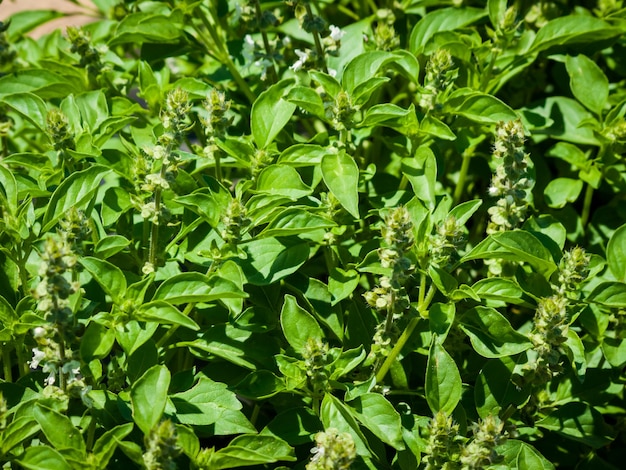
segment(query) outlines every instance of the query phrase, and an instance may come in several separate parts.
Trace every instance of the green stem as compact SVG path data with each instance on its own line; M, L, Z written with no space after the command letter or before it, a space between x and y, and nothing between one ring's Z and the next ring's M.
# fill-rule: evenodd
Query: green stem
M29 366L27 361L24 355L24 345L23 338L20 338L17 342L15 349L18 363L18 367L20 378L26 376L29 372Z
M170 338L174 335L180 325L176 324L171 326L169 330L160 338L156 345L158 349L164 346ZM189 303L187 305L182 313L185 316L189 316L194 307L195 307L196 303Z
M412 318L393 348L376 374L376 380L377 384L382 383L387 373L410 338L417 325L422 318L427 318L427 309L436 291L432 285L425 296L421 295L424 286L422 285L420 289L420 296L421 301L418 305L418 311L421 315ZM423 275L423 280L425 279L425 275Z
M2 343L2 360L3 364L4 378L5 382L11 383L13 380L12 375L10 350L9 349L7 343Z
M459 176L455 189L453 197L454 204L458 204L460 200L463 193L464 188L470 163L471 155L470 153L464 152L463 154L463 158Z
M87 434L86 448L87 452L91 452L92 451L95 439L95 435L97 422L96 417L92 414L90 422L88 427Z
M274 84L277 80L277 74L275 69L273 60L271 58L273 54L272 50L267 33L263 27L262 22L262 13L261 6L259 0L255 0L255 10L258 26L261 32L264 47L267 57L271 62L271 66L268 66L270 81Z
M258 419L258 417L260 413L260 407L258 403L255 403L254 405L250 419L250 422L255 426Z
M328 70L326 65L325 54L320 38L318 31L312 31L317 55L317 61L319 66L323 72L328 73ZM310 4L305 2L306 13L310 18L314 18L315 15L313 13Z
M594 190L594 188L588 183L585 192L583 209L581 219L582 226L584 231L589 220Z
M214 152L215 166L215 173L217 181L221 184L223 179L222 171L221 166L221 150L218 149L218 150Z
M195 9L200 19L207 30L217 51L212 50L211 44L207 43L205 36L200 33L200 37L203 41L209 53L218 52L220 61L226 66L236 82L237 82L238 87L246 96L252 104L256 98L243 78L238 71L216 30L202 7L199 7ZM209 15L211 14L209 10Z

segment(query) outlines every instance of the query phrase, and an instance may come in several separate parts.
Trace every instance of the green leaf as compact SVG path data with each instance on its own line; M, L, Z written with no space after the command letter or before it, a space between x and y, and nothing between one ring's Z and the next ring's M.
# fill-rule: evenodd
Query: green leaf
M329 219L300 208L291 207L286 209L276 216L258 236L259 238L264 237L286 236L302 234L321 229L328 229L336 226L336 223Z
M565 343L565 351L572 364L572 367L576 373L578 379L581 383L584 381L587 368L587 361L585 355L585 348L578 334L570 328L567 333L567 340Z
M256 399L266 399L284 391L286 388L283 380L271 372L266 370L258 370L251 372L240 382L234 387L238 395Z
M257 285L266 285L271 284L293 273L308 260L310 252L309 244L295 237L281 237L279 238L263 238L240 244L246 254L246 258L240 264L249 283Z
M445 303L435 302L429 309L429 313L428 317L429 321L429 330L436 335L436 340L442 344L443 344L454 322L456 312L455 303Z
M431 39L436 33L453 30L467 26L477 21L486 16L485 10L477 8L464 8L451 7L447 8L439 8L427 14L416 24L411 33L409 43L409 48L412 53L416 55L422 54L427 45Z
M481 124L495 124L501 121L509 121L517 119L519 117L515 111L506 104L497 98L491 95L466 89L460 89L450 95L444 105L443 111L449 115L462 116L473 122Z
M367 51L353 58L346 66L343 72L342 79L342 84L345 91L353 98L358 86L375 77L380 68L385 64L395 60L395 56L392 52L382 51ZM376 82L378 86L381 82Z
M583 187L583 183L580 179L562 178L557 178L550 181L544 190L544 196L549 207L556 208L563 208L566 204L575 202L578 198Z
M449 216L454 217L458 225L464 225L479 208L483 202L481 199L476 199L461 203L456 206L450 211Z
M89 257L84 257L79 260L82 265L91 275L102 288L113 300L117 304L121 303L126 291L127 285L126 280L121 270L116 266L106 261L97 258Z
M309 407L299 407L290 409L280 412L261 432L262 435L272 435L279 436L291 445L310 444L312 435L322 429L322 424L316 414Z
M425 387L426 396L427 402L433 414L441 411L449 415L454 411L461 398L462 388L462 384L460 374L456 363L440 343L439 341L433 341L430 348L427 365Z
M28 447L24 453L17 461L22 466L27 469L32 470L52 469L59 470L73 470L72 468L59 452L50 447L40 445Z
M225 298L243 298L247 296L234 282L215 275L209 277L203 274L196 272L185 272L166 279L159 287L154 294L153 300L163 300L175 305L184 303L195 302L211 302Z
M47 206L43 221L43 225L42 232L47 232L73 207L80 209L84 209L95 195L101 185L102 180L112 171L102 165L94 165L85 170L73 173L62 182L53 193Z
M80 344L80 350L81 358L87 363L94 359L101 359L107 356L110 352L115 340L115 334L113 330L93 321L92 320L87 327L84 334L81 339Z
M533 304L530 303L532 299L525 295L523 290L515 280L497 277L492 277L479 280L471 287L479 297L485 300L496 300L517 305L523 305L527 307L533 307Z
M320 417L325 429L334 428L340 433L349 433L353 438L358 456L370 456L371 454L367 440L360 429L354 414L350 408L331 394L325 394L320 407Z
M598 303L607 307L618 308L626 308L626 283L622 282L603 282L595 287L589 296L587 300Z
M487 361L484 367L479 373L474 391L474 398L476 405L477 412L482 419L490 415L498 415L502 410L506 410L509 405L522 405L527 399L530 391L525 388L521 388L513 382L514 372L516 364L512 358L508 357L501 358Z
M319 145L309 144L297 144L287 147L281 154L278 161L279 164L286 164L295 167L299 167L316 166L320 164L323 157L327 152L326 148Z
M548 416L535 422L535 426L553 431L565 437L584 444L596 449L604 446L609 443L614 439L613 430L604 420L601 413L594 408L582 402L569 402L560 406Z
M232 440L228 446L223 448L212 454L209 460L210 469L230 469L238 467L267 464L282 461L297 461L293 449L284 441L277 437L269 435L241 435Z
M56 98L62 98L82 90L76 88L75 80L70 81L65 77L44 68L23 70L0 77L0 97L11 95L27 93L31 93L44 100ZM35 124L40 128L44 128L45 120ZM45 108L41 108L37 105L45 118L46 114Z
M553 260L550 252L536 237L527 231L519 230L514 230L493 234L489 236L477 245L467 254L461 260L461 262L477 259L500 259L518 262L526 262L532 266L547 279L557 268Z
M435 189L437 177L437 163L435 155L429 147L421 147L418 148L413 157L409 158L403 158L401 162L401 169L403 174L410 182L416 197L425 204L427 208L434 209L435 201Z
M95 443L92 451L98 462L99 468L106 468L117 446L118 442L123 440L132 430L134 426L133 423L127 423L113 427L101 435Z
M166 324L177 325L185 327L195 331L201 329L195 321L182 313L174 306L167 302L158 300L143 304L133 312L134 319L141 321L148 321L157 322L160 324Z
M609 240L606 249L606 256L610 271L618 281L626 282L626 223L614 231Z
M532 348L533 344L526 336L519 333L514 330L507 319L495 309L488 307L478 306L469 310L462 316L460 326L463 331L469 336L472 345L478 354L488 358L495 358L514 355Z
M45 102L37 96L31 93L14 93L16 94L7 95L0 98L0 103L5 105L9 108L16 112L36 127L42 132L45 133L45 127L47 112L47 108Z
M109 235L99 240L94 249L94 254L99 255L100 258L105 259L110 257L124 250L128 246L130 245L130 240L123 236L119 235Z
M295 79L284 79L273 85L259 95L252 106L251 115L251 129L253 139L259 149L265 149L269 145L288 122L296 109L296 104L286 100L284 98L295 83Z
M40 429L36 421L31 416L23 416L18 418L14 418L6 427L2 432L0 446L0 451L2 455L6 455L15 447L28 441L32 436L40 431Z
M602 342L602 351L609 364L615 368L622 368L626 363L626 340L621 338L605 337Z
M3 195L6 201L6 204L2 204L4 208L9 210L12 214L16 214L18 209L18 189L16 180L12 172L0 164L0 186L4 194ZM2 200L0 199L0 204Z
M298 172L292 166L282 165L271 165L262 170L258 176L256 192L264 194L270 194L276 196L286 196L293 200L296 200L309 195L313 191L310 187L304 184Z
M410 116L413 115L413 133L417 132L419 125L415 116L415 110L413 106L408 109L403 108L391 103L385 103L372 106L368 108L363 119L358 125L358 127L366 127L378 125L382 125L396 129L400 131L405 127Z
M395 409L389 401L381 395L376 393L366 393L356 398L348 403L348 406L353 409L357 419L377 437L397 450L403 450L405 447L402 437L402 430L400 414Z
M605 74L596 63L585 55L580 54L576 56L566 56L565 63L567 71L570 77L570 85L573 95L588 109L600 117L608 102L609 88L609 82Z
M133 420L146 436L157 425L163 414L167 399L167 392L169 387L171 376L169 371L164 365L156 365L147 370L131 387L130 395Z
M587 45L612 39L621 36L623 33L620 28L613 27L608 23L600 19L590 15L570 15L556 18L551 20L547 23L538 31L530 48L530 52L540 52L555 46L559 46L577 44L583 44Z
M183 18L180 9L170 16L150 14L146 12L134 13L127 15L118 23L116 29L108 43L109 46L128 43L171 43L176 42L181 35L183 30L182 23Z
M125 323L115 325L115 336L117 341L128 356L129 356L136 350L151 339L158 327L158 324L153 322L145 323L132 320Z
M542 455L533 447L525 442L513 439L508 439L505 443L497 447L497 453L503 457L502 463L507 469L520 470L554 470L554 465Z
M29 8L25 11L14 13L10 18L10 22L7 22L8 26L7 33L11 42L15 41L21 36L26 34L39 26L57 18L64 16L64 14L56 10L37 10Z
M79 430L74 426L69 418L55 411L40 404L36 404L33 410L33 416L34 416L50 444L58 450L69 449L73 449L85 455L86 453L86 447L81 434Z
M359 170L357 165L353 158L342 151L335 153L328 153L322 158L321 165L322 175L324 182L330 191L344 208L355 218L359 220L359 197L358 192Z
M358 272L355 269L345 270L335 267L329 272L328 289L332 297L331 305L335 305L352 294L359 284L360 276Z
M281 327L288 342L295 351L302 353L309 338L324 339L323 331L313 316L297 304L296 298L291 295L286 295L280 316Z
M252 425L241 412L242 406L234 393L227 389L227 385L210 379L201 375L196 385L184 392L173 394L170 398L176 410L176 417L181 423L196 426L215 426L214 431L216 435L223 435L236 434L244 432L257 432Z
M305 111L318 117L321 119L325 119L325 111L323 102L321 96L316 91L309 87L303 86L293 86L284 97L284 99L296 105Z

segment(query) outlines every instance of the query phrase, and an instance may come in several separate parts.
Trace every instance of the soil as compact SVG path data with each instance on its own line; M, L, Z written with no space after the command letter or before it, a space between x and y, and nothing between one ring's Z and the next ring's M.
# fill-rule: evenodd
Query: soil
M65 29L68 25L79 26L94 20L94 18L89 16L89 11L66 0L4 0L0 5L0 21L5 21L13 14L20 11L29 10L46 10L51 9L66 13L68 15L53 21L49 22L34 30L31 34L35 38L59 28ZM89 5L92 3L87 0L80 0L81 5Z

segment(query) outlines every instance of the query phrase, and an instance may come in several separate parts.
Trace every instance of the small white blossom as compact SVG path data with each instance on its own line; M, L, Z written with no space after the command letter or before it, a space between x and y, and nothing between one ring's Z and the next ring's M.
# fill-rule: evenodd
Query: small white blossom
M39 365L41 361L45 359L45 353L37 348L33 348L32 350L33 354L33 358L28 363L31 369L36 369Z
M328 69L328 74L332 77L336 77L337 73L337 70L329 68Z
M344 35L345 35L345 31L343 31L338 27L334 25L329 26L330 32L330 36L333 41L338 42L339 42Z
M298 49L294 49L296 50L294 51L299 58L290 68L295 72L299 71L303 68L304 64L308 61L310 56L308 51L304 51L304 52Z
M62 366L61 371L68 376L67 384L71 383L80 379L80 364L77 360L74 360L67 362Z
M56 381L57 366L52 363L48 362L42 367L42 371L49 374L47 378L43 381L48 385L53 385Z

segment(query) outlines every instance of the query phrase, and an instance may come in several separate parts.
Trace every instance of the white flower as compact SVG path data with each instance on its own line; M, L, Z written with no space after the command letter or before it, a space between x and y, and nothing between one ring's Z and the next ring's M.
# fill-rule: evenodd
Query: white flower
M296 72L302 69L304 65L309 59L309 53L308 51L304 51L304 52L298 49L294 49L296 50L294 51L299 58L290 68L295 72Z
M42 371L45 373L49 373L48 377L43 381L48 385L54 385L56 378L57 369L56 365L53 364L48 362L43 366Z
M36 327L33 331L33 337L36 339L40 339L45 337L46 335L46 329L42 327ZM34 349L33 352L35 351Z
M251 35L247 34L244 38L244 42L242 52L242 54L248 64L254 63L255 58L256 44Z
M338 43L345 34L345 31L343 31L338 27L334 25L330 25L329 30L330 28L330 38L334 41Z
M33 353L33 357L31 361L27 361L31 369L36 369L39 365L41 361L45 359L45 353L37 348L33 348L32 351Z
M337 73L337 70L329 68L328 69L328 74L332 77L336 77Z
M63 364L61 371L68 376L67 384L71 383L77 380L79 380L80 376L80 364L77 360L73 360Z

